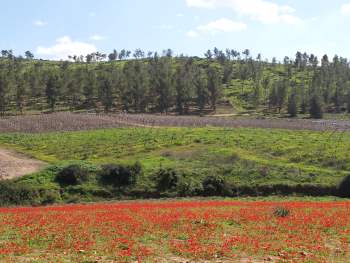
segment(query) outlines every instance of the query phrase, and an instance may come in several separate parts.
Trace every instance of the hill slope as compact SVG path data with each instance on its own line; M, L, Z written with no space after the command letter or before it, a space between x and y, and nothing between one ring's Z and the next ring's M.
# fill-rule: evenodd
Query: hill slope
M95 194L106 190L105 196L157 196L161 194L157 188L157 178L160 170L173 169L182 179L176 183L167 195L183 195L188 196L200 194L203 182L208 176L221 177L234 188L239 187L242 194L265 194L272 193L288 194L296 191L305 194L325 195L333 193L326 187L334 187L344 176L349 175L350 165L350 133L342 133L241 128L237 129L209 128L121 128L117 129L35 134L0 134L0 144L31 155L53 165L40 173L19 179L18 183L46 189L59 190L61 197L66 200L74 196L78 198L96 198ZM122 190L100 184L97 176L100 165L112 163L127 165L131 165L138 160L143 168L143 172L137 176L136 186ZM55 180L56 174L65 166L73 162L87 168L95 179L73 187L62 187ZM278 187L267 190L259 187ZM305 185L293 190L287 187L296 187Z
M13 57L4 57L0 59L0 113L7 114L28 112L67 111L121 111L135 113L148 113L153 112L184 114L228 113L253 112L283 115L287 113L292 116L310 114L315 118L321 118L323 112L334 113L343 113L350 110L350 72L347 59L336 56L331 60L325 55L321 60L314 56L298 52L295 59L286 57L282 63L262 61L261 58L253 59L247 52L243 59L237 52L216 50L205 58L166 55L162 56L155 54L146 58L142 56L135 59L112 60L108 62L92 60L77 59L75 63L32 60Z

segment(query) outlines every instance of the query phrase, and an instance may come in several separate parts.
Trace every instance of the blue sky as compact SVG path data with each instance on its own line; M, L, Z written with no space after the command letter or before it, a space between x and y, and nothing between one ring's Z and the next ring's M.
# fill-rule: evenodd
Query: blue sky
M348 28L350 21L350 0L187 0L56 0L1 0L1 13L0 20L1 26L0 49L13 49L16 55L28 50L33 51L36 57L54 59L65 59L69 53L84 54L97 50L106 53L113 50L142 48L146 51L150 50L160 51L170 47L177 53L200 56L209 48L217 47L235 49L240 51L247 48L251 50L253 55L262 54L265 59L275 57L282 59L284 55L293 56L298 50L322 56L325 52L331 56L335 54L350 58L350 40Z

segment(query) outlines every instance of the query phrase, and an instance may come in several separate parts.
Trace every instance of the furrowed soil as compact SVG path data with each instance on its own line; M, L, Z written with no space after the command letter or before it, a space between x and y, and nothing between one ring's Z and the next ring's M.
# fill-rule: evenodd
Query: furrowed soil
M327 131L350 131L350 121L346 120L322 120L300 119L263 119L223 116L202 117L194 116L178 116L160 115L138 114L98 114L76 113L60 112L62 113L34 115L10 117L0 119L0 133L8 133L12 132L31 133L66 131L72 131L102 129L128 127L144 127L148 128L171 127L205 127L209 126L213 127L242 128L260 128L277 129L300 130Z

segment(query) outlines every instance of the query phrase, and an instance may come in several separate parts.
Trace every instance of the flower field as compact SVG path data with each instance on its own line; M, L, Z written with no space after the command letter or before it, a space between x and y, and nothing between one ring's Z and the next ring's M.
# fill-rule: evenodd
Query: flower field
M261 201L236 201L195 201L123 202L112 204L73 205L36 208L0 208L0 261L5 262L126 262L349 262L350 214L350 202L309 202L293 201L283 202ZM276 213L278 207L287 213Z

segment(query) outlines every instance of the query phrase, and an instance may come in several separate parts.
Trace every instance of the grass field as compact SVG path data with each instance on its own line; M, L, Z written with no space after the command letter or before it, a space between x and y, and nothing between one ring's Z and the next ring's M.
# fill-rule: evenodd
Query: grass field
M137 180L137 189L153 189L153 174L161 168L173 168L190 179L193 184L199 183L203 178L209 175L222 175L230 183L240 186L269 185L276 184L309 184L335 186L345 176L349 174L350 166L350 133L332 133L308 131L296 131L269 129L253 129L245 128L235 129L213 128L121 128L111 129L86 131L32 134L0 134L0 145L28 154L40 160L47 162L52 166L40 173L23 177L19 181L34 185L56 187L54 180L54 167L72 163L82 163L94 172L99 165L108 163L131 164L138 160L142 165L145 172ZM96 182L89 182L85 187L92 187Z
M350 210L349 203L343 202L287 201L246 201L240 200L195 201L177 201L118 203L38 208L24 208L0 209L0 259L5 262L214 262L350 262L349 249L350 227L349 222Z

